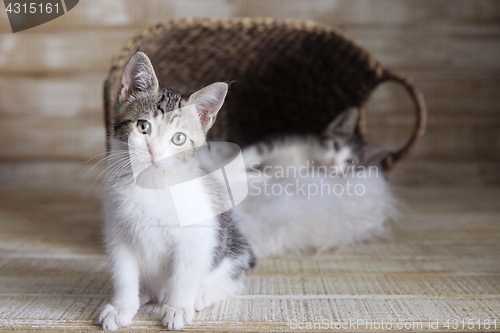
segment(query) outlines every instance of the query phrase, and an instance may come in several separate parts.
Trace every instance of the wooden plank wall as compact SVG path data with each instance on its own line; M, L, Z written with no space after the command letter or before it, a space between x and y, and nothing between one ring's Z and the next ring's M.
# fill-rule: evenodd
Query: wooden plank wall
M93 173L82 178L92 163L83 164L90 158L104 152L104 130L102 110L102 84L113 56L129 38L149 24L180 17L217 17L228 18L245 16L308 19L339 27L356 39L385 65L399 70L412 77L425 95L430 112L428 132L419 149L396 169L392 176L395 184L412 185L443 184L492 185L500 183L500 2L493 0L443 0L439 1L357 0L189 0L85 0L69 13L51 22L24 32L12 34L5 11L0 12L0 184L40 184L89 186L97 175ZM401 88L388 83L376 91L369 106L370 140L396 148L408 136L413 120L411 103Z

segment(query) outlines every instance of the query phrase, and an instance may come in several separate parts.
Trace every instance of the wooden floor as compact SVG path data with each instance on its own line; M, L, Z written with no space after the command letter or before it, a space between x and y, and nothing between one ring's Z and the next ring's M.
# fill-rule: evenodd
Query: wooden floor
M500 188L485 189L449 188L406 188L399 191L406 204L402 220L395 225L393 240L350 248L331 254L314 257L261 261L249 276L246 293L237 299L220 303L197 315L186 330L227 331L252 331L322 330L345 325L344 331L382 331L408 328L412 331L450 331L457 325L455 331L500 331ZM101 217L98 197L94 193L65 190L4 189L0 189L0 329L5 330L71 330L93 331L100 329L95 323L100 308L107 300L111 292L110 279L100 242ZM157 308L148 305L140 313L129 330L152 331L161 329Z

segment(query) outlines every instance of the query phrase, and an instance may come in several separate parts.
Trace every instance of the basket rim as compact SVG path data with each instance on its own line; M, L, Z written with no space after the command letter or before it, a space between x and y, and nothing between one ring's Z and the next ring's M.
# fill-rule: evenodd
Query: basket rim
M305 31L313 33L330 33L340 37L364 53L367 58L367 63L368 69L372 70L376 73L377 81L383 78L383 67L376 57L365 48L355 39L348 35L339 28L311 20L291 19L279 19L268 17L239 17L227 19L221 18L199 17L201 18L186 17L188 18L176 18L150 25L143 29L136 35L128 40L119 52L112 59L111 69L116 66L119 68L127 64L123 64L123 55L130 55L130 50L135 48L135 43L145 37L150 38L171 29L188 28L199 26L205 28L212 28L212 30L223 28L228 29L228 28L240 25L247 28L262 26L268 27L279 26L286 28L290 31Z

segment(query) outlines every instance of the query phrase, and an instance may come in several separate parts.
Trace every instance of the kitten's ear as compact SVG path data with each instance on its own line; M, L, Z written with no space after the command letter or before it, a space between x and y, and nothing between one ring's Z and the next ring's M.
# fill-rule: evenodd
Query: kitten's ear
M350 135L354 134L358 121L359 112L357 108L354 107L347 110L340 114L329 124L327 129L325 132L326 135L341 134L345 134Z
M194 104L197 109L202 127L205 134L211 128L215 121L217 114L222 106L228 90L228 84L221 82L216 82L192 94L189 98L188 104Z
M141 92L156 92L159 88L159 83L150 60L145 53L139 51L135 53L129 61L124 70L121 82L122 85L119 96L119 101L124 101L132 97Z
M379 146L374 146L368 145L363 148L362 155L362 164L367 167L370 166L378 166L388 154L389 152L388 150L384 148Z

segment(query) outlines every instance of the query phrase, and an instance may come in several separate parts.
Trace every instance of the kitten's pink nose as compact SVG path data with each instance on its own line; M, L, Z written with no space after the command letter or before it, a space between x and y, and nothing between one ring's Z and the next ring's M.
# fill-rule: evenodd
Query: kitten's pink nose
M151 160L154 162L156 162L158 158L158 155L160 155L156 152L151 150L149 151L151 158Z
M337 165L336 160L332 160L330 165L332 166L336 166Z

